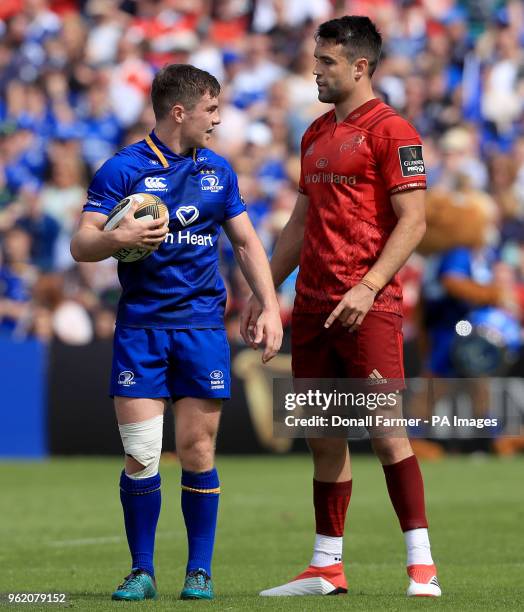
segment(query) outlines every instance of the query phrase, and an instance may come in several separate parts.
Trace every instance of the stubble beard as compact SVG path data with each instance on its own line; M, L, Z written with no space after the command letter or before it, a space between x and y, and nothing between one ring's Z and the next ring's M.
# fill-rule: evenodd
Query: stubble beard
M319 101L324 103L335 104L340 101L342 97L338 91L331 89L326 88L324 91L319 92L318 97Z

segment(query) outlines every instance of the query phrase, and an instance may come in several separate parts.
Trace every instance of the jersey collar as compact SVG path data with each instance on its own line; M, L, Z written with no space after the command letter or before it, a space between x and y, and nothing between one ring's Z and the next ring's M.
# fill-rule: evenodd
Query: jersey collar
M381 103L381 100L378 98L374 98L369 100L352 111L344 120L345 123L353 123L359 119Z
M164 168L169 167L171 161L186 161L191 158L196 163L197 153L197 149L193 147L191 156L182 156L174 152L158 138L158 137L153 129L150 134L145 139L146 143L156 156Z

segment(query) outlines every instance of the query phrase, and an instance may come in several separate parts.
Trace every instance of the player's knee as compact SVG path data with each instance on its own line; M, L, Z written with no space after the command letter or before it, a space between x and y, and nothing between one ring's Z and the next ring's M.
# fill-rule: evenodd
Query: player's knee
M142 471L146 467L139 462L131 456L127 455L125 457L125 472L128 476L132 477L136 474Z
M119 425L119 429L125 453L128 459L132 459L132 461L126 461L126 472L130 478L137 479L148 478L157 474L159 465L162 446L163 420L163 414L141 422Z
M192 471L204 471L214 464L214 454L215 446L213 437L205 436L200 436L196 437L187 437L178 443L177 450L177 454L181 462L183 468Z
M401 438L385 437L383 438L373 438L371 441L372 447L375 454L382 464L389 465L399 462L413 454L408 438Z
M313 439L308 439L308 445L315 459L320 459L327 458L331 459L340 457L344 457L347 449L347 440L328 438L315 438Z

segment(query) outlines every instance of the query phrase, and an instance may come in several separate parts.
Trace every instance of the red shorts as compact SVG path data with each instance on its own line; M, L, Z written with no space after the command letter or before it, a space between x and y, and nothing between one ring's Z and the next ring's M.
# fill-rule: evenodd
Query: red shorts
M336 320L328 330L323 327L329 314L294 313L292 320L292 370L294 378L346 378L367 380L371 384L376 384L380 391L387 391L404 388L403 347L402 320L400 316L388 312L370 311L366 316L358 331L350 332Z

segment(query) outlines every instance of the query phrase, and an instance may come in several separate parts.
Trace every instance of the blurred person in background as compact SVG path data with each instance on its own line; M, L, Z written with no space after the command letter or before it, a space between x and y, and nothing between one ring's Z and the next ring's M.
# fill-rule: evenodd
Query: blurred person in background
M468 177L464 176L453 191L440 187L429 190L427 200L427 232L418 249L425 257L418 322L418 340L424 356L423 375L434 378L431 388L434 399L430 402L426 389L410 397L409 414L426 419L431 418L431 410L444 396L453 397L463 391L469 398L471 413L476 417L487 417L490 411L487 377L506 375L518 357L521 348L520 327L522 308L517 270L501 258L497 225L499 214L495 201L484 193L470 187ZM411 444L420 458L437 458L443 455L443 447L435 440L414 439ZM410 435L419 437L429 435L428 428L423 426L410 429ZM476 450L488 450L487 441L478 441L475 446L469 443L469 448ZM461 387L454 379L468 378Z
M79 142L72 140L57 140L52 142L48 150L49 164L47 172L48 177L43 186L40 195L42 210L56 221L60 226L60 230L70 238L75 228L84 202L85 188L87 180L87 169L80 155Z
M130 16L119 10L119 2L115 0L89 0L85 5L86 14L91 20L90 28L85 43L85 58L89 65L96 67L101 67L115 64L119 47L122 43L125 29L130 20Z
M2 333L16 337L26 337L30 326L31 308L31 291L38 277L38 272L31 262L31 251L32 243L30 233L19 227L15 227L2 234L2 251L0 255L0 329Z
M87 310L75 299L67 295L64 276L57 274L44 274L38 279L33 289L34 300L37 307L37 319L32 323L39 332L44 334L47 330L44 311L48 312L50 325L53 335L59 341L72 346L81 346L93 341L93 324Z
M498 216L500 237L499 241L503 260L506 254L511 257L510 249L518 248L520 244L524 243L524 191L519 190L518 180L518 160L507 154L500 153L492 156L488 161L490 193L498 209Z
M495 202L480 192L465 186L452 192L436 189L428 192L428 222L429 232L420 248L427 254L432 233L439 240L433 224L432 210L437 215L445 215L453 228L447 235L439 239L453 246L431 256L426 263L423 282L424 321L430 341L429 370L432 375L443 377L464 377L465 372L459 370L453 360L453 348L457 335L456 326L461 321L467 320L475 308L486 306L500 307L520 316L512 286L504 275L496 273L499 258L494 243L496 212ZM468 223L468 228L460 228L464 223Z
M485 190L488 183L488 171L485 163L481 158L479 152L478 131L474 125L467 126L456 126L444 133L439 144L443 154L438 179L438 185L449 190L460 188L464 185L479 191Z
M111 71L109 91L112 109L121 125L129 128L138 122L142 113L147 106L149 93L154 74L153 68L143 59L146 42L137 43L128 35L120 40L118 48L118 58L115 66ZM121 104L124 97L127 104Z
M298 28L306 22L311 21L319 22L327 19L330 15L332 9L328 0L259 0L255 5L255 9L253 19L253 29L258 32L269 33L279 28L286 30L293 30Z
M24 229L30 234L32 239L31 254L32 261L41 271L49 271L55 268L56 248L57 242L60 232L60 225L58 221L43 210L40 192L33 189L22 189L19 195L19 199L21 206L21 213L16 222L18 226Z
M483 136L484 140L484 146L497 147L505 151L510 148L515 136L514 127L524 108L523 96L524 86L524 56L519 39L519 33L503 22L497 29L494 37L493 46L494 58L486 66L483 76L483 92L481 104L481 111L485 124Z
M80 105L79 114L83 130L82 146L84 158L93 172L108 158L115 153L122 137L122 126L110 105L110 92L107 74L103 74L90 85L85 94Z
M231 83L233 104L242 109L247 109L250 114L255 113L257 104L266 102L270 87L278 80L284 78L286 71L277 62L272 47L272 41L269 36L260 34L250 36L241 62L241 66Z

